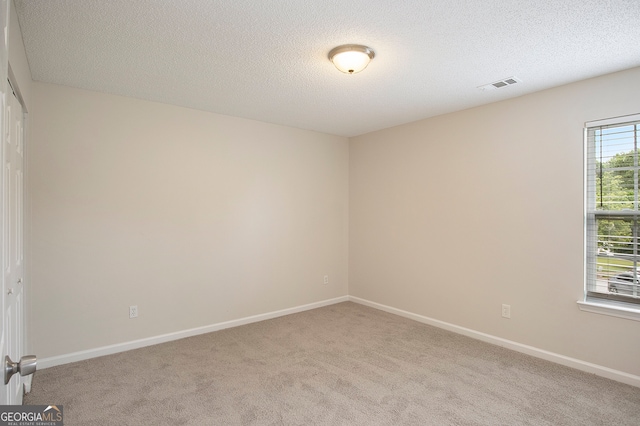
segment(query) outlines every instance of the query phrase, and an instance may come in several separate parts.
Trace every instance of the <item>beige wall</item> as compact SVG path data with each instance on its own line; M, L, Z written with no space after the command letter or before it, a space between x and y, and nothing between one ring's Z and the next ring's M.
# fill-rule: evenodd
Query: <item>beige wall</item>
M349 294L355 296L556 353L640 376L640 322L583 312L575 304L583 295L583 126L586 121L640 112L640 68L629 70L509 100L355 137L350 142L350 225ZM502 303L511 305L512 319L501 319Z
M42 358L193 328L347 295L348 223L348 139L156 103L34 82L29 167L32 213L32 325L30 329L34 352ZM137 304L140 317L131 321L128 317L128 306ZM323 275L330 275L330 285L323 285Z

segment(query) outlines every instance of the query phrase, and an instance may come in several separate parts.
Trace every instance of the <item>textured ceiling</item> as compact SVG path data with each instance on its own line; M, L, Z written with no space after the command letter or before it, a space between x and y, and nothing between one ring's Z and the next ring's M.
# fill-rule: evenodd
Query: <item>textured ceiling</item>
M27 55L34 80L155 101L345 136L352 136L620 70L640 66L640 0L400 0L66 0L15 0ZM375 49L376 57L364 72L352 76L338 72L327 58L328 51L339 44L362 43ZM522 83L497 90L483 92L476 87L512 76L522 79Z

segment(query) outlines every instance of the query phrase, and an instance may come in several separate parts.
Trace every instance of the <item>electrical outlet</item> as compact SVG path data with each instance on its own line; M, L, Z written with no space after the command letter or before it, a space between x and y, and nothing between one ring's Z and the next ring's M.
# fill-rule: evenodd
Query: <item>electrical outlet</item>
M324 279L323 283L326 285L330 284L329 283L329 277L328 275L324 275Z
M511 316L511 309L510 305L504 304L502 304L502 317L506 318L510 318Z
M138 316L138 309L137 305L133 305L129 307L129 317L130 319L139 317Z

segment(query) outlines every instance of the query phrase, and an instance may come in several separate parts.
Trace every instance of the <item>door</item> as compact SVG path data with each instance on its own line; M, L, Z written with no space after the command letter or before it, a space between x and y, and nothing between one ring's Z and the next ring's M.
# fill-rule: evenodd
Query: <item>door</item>
M8 82L8 39L9 0L0 0L0 164L2 168L0 175L1 224L0 228L1 266L0 325L0 362L2 366L4 381L0 381L0 404L21 404L25 380L21 376L32 374L36 367L36 356L27 356L20 358L24 351L24 201L24 154L23 111L22 106Z
M22 106L9 86L5 96L6 100L6 132L4 146L4 180L3 178L4 232L3 262L4 268L4 334L3 339L5 346L3 352L15 361L19 361L23 353L23 277L24 265L23 242L23 216L24 212L23 181L24 146L23 131L23 115ZM23 393L23 379L19 374L15 374L10 380L7 386L6 404L21 404Z
M2 251L0 257L2 268L2 273L0 277L2 281L0 300L0 361L8 354L7 350L10 346L7 341L7 319L5 313L7 286L5 269L6 251L9 245L6 234L8 226L7 209L5 203L7 197L5 193L6 187L5 178L5 153L7 132L6 111L6 95L8 72L8 42L7 38L8 30L9 5L7 0L0 0L0 144L2 147L0 150L0 163L2 167L0 174L0 202L1 206L0 211L1 220L0 233L0 246ZM9 397L12 393L9 386L3 386L4 382L0 382L0 404L7 404L11 401L16 402L17 396Z

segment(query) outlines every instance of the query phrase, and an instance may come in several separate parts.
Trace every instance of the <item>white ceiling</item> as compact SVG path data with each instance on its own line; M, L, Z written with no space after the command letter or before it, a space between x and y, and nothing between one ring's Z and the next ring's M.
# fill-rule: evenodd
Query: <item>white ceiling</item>
M352 136L524 94L599 75L640 66L640 0L628 0L316 0L15 0L33 80L139 98L344 136ZM367 69L356 75L340 74L326 57L334 46L350 43L366 44L375 50L376 56ZM497 90L483 92L476 87L512 76L519 77L522 83Z

